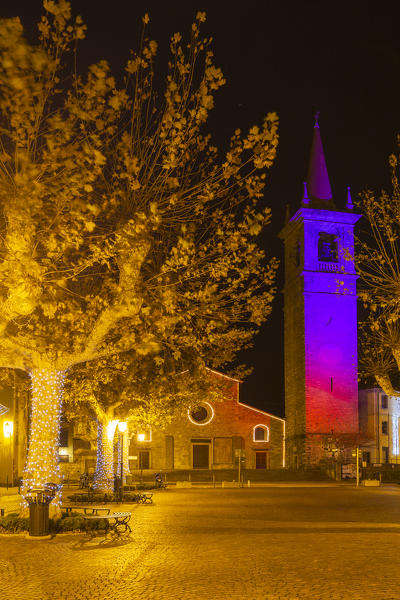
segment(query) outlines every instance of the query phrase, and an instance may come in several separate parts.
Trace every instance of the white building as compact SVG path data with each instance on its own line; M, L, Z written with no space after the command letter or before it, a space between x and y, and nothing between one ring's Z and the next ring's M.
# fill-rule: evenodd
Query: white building
M383 464L387 463L400 464L399 424L400 414L400 396L387 396L379 387L375 387L359 391L359 416L360 434L370 440L363 445L362 449L363 453L362 458L363 462L369 464Z

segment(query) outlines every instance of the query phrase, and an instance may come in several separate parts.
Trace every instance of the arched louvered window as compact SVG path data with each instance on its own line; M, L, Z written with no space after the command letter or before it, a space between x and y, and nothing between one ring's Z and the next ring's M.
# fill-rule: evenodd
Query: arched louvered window
M267 426L262 424L258 424L260 425L256 425L253 429L253 441L256 442L268 442L269 440L269 430Z

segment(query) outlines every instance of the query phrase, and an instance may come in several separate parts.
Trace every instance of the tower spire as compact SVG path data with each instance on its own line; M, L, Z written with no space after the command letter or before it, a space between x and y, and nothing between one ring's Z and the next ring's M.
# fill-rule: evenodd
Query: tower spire
M313 139L307 177L307 189L311 203L318 204L319 208L333 208L333 201L331 188L324 153L320 132L319 121L319 110L315 114L315 119Z
M349 210L353 210L354 206L352 202L351 194L351 190L350 186L347 186L347 198L346 209Z

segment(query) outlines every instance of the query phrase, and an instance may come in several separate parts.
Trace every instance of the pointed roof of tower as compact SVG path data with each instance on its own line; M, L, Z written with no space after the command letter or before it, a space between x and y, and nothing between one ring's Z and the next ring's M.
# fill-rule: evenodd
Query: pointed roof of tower
M310 158L306 183L311 207L332 209L334 206L331 187L328 174L324 152L320 133L319 122L319 111L315 116L315 121L313 138Z

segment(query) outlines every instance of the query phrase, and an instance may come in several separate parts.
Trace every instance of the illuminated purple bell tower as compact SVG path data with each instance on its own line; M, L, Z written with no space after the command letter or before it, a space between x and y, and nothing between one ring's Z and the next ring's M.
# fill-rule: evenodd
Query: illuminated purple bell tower
M338 211L332 196L317 116L314 131L308 174L301 206L279 234L285 245L284 331L285 341L285 408L287 423L287 465L296 468L315 465L327 457L327 440L340 440L342 445L351 444L350 440L358 431L357 336L357 318L356 275L353 259L354 227L360 216L353 213L349 187L346 206Z

